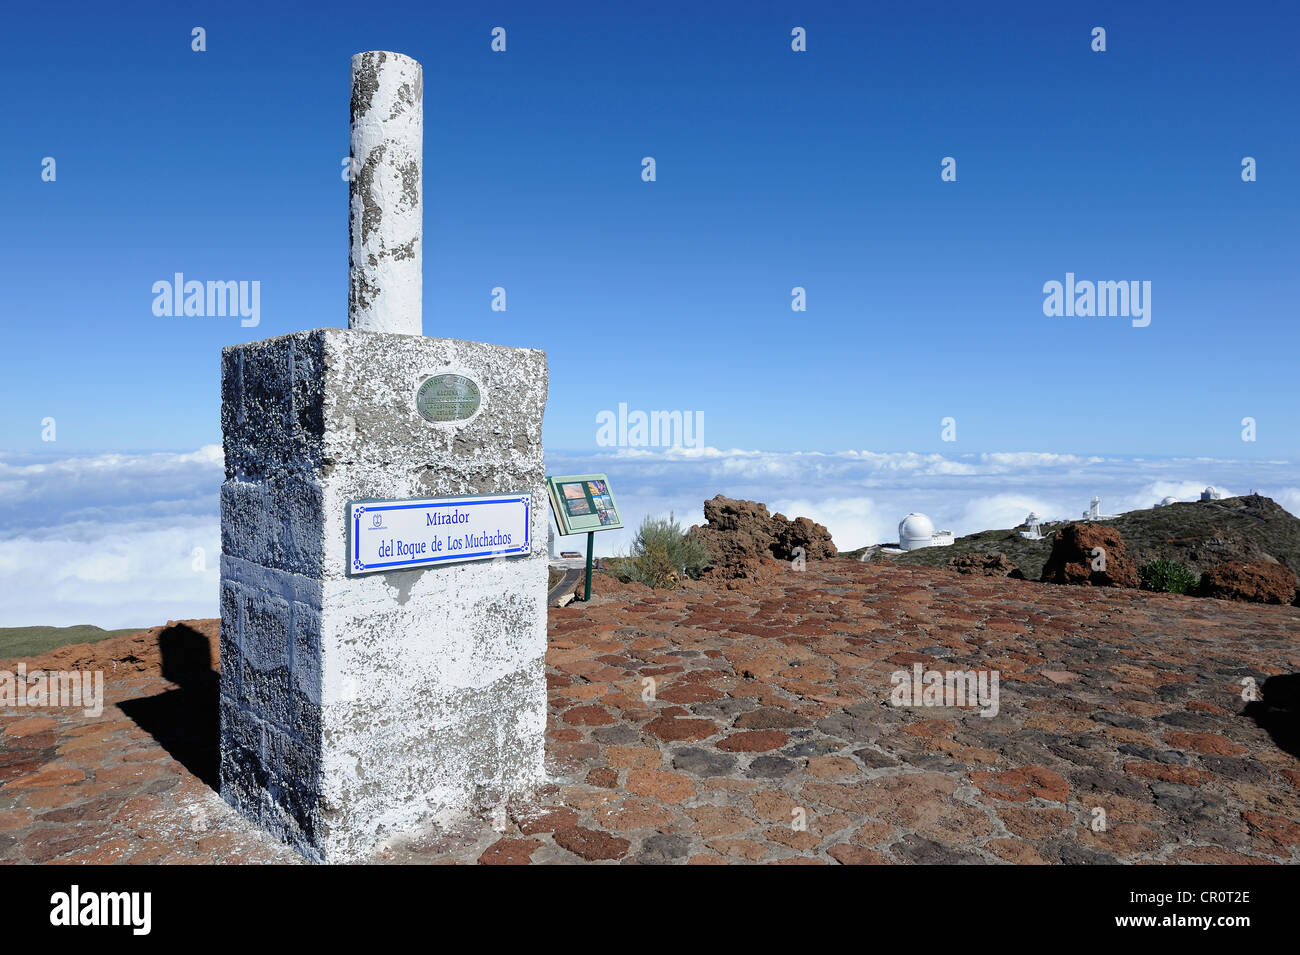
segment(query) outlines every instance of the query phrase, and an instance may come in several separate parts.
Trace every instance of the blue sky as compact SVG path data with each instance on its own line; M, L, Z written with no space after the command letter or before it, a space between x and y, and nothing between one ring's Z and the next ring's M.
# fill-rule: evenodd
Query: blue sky
M607 467L629 516L691 506L719 491L805 507L853 547L883 535L916 500L961 532L1037 501L1071 517L1099 487L1137 507L1159 488L1216 482L1296 499L1300 400L1295 383L1300 194L1293 6L1267 2L1240 9L1184 3L647 4L345 5L21 5L5 13L10 40L1 72L10 106L0 156L6 226L0 233L6 340L0 363L0 531L87 542L130 535L133 485L154 513L189 514L185 540L132 539L146 550L75 580L147 579L151 547L182 563L214 526L219 420L219 348L303 328L346 325L349 58L360 49L395 49L425 66L424 333L546 349L551 382L544 437L553 469L600 464L595 415L619 407L702 412L710 458L629 455ZM180 272L193 279L261 282L261 320L155 317L152 284ZM1151 282L1151 323L1043 315L1044 282L1079 279ZM1027 452L1053 456L1017 472L986 456ZM970 487L916 480L920 473L979 477ZM0 625L49 621L0 606ZM657 182L641 181L641 157L656 157ZM807 28L807 52L790 50L793 26ZM790 311L792 287L806 288L807 312ZM1241 181L1242 157L1257 159L1258 181ZM944 156L957 159L957 182L940 181ZM507 29L506 53L489 49L494 26ZM206 29L206 52L191 51L191 27ZM493 287L507 289L507 312L490 309ZM1106 28L1107 52L1090 49L1094 26ZM942 418L956 419L956 442L941 441ZM112 475L103 493L77 472ZM151 624L146 594L129 622ZM1256 419L1256 442L1240 440L1245 416ZM57 180L41 181L45 156L56 159ZM57 441L42 442L44 418L56 419ZM98 623L127 619L103 603Z
M1047 450L1083 453L1295 455L1297 248L1297 117L1292 8L1263 2L1241 17L1185 4L1003 4L996 13L967 4L822 5L493 5L471 13L434 4L266 6L15 7L3 73L14 109L4 136L6 321L0 448L40 450L41 418L56 417L60 450L185 449L219 441L217 357L221 345L346 321L347 201L339 163L347 151L349 55L364 48L400 49L425 64L425 333L546 348L552 376L545 439L554 448L593 448L596 412L617 406L704 411L706 443L722 448L941 450L939 419L956 417L959 451ZM179 271L193 278L261 281L262 324L243 329L235 319L154 317L150 285ZM1045 318L1041 287L1065 276L1152 281L1152 325L1138 330L1121 318ZM789 30L807 27L808 52L791 52ZM1239 440L1242 416L1259 422L1253 447ZM1259 181L1241 182L1240 160L1257 157ZM941 157L957 158L957 182L940 182ZM207 52L190 51L191 26L207 29ZM808 312L790 311L793 286L807 288ZM507 52L490 52L490 30L507 28ZM658 181L641 182L640 159L656 157ZM508 311L490 310L492 287L507 288ZM1089 49L1094 25L1107 28L1107 52ZM897 380L905 366L925 371L923 387ZM57 181L41 182L42 157L57 159Z

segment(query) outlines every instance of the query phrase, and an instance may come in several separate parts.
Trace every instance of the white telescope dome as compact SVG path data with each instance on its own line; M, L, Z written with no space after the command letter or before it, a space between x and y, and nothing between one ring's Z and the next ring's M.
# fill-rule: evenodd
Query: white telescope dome
M931 546L933 541L934 529L932 521L924 514L913 512L907 515L899 524L899 545L902 550L909 550Z

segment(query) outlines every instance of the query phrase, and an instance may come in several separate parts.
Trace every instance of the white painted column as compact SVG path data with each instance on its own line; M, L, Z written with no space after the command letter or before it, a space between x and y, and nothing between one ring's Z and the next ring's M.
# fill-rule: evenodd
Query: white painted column
M422 336L422 191L423 81L421 64L406 56L384 50L354 54L351 61L350 214L349 328Z

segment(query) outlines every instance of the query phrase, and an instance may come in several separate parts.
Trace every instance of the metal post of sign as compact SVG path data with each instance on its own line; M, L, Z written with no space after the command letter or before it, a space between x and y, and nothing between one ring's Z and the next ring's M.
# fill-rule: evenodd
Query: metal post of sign
M588 537L585 584L584 602L589 601L591 596L591 588L594 542L594 532L588 532Z

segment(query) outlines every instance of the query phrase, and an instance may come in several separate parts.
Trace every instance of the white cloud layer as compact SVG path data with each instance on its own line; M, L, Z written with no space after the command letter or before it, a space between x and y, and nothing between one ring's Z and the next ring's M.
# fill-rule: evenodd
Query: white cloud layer
M190 454L0 455L0 626L95 624L109 629L154 626L171 619L216 615L220 540L217 491L223 478L223 456L220 446L206 446Z
M628 529L597 534L597 555L625 552L642 517L674 514L684 524L703 522L702 502L716 494L761 501L789 517L806 516L826 525L842 550L895 539L900 517L913 510L928 514L937 526L960 534L1018 523L1032 509L1045 519L1078 517L1096 493L1106 514L1150 506L1166 496L1193 501L1209 483L1229 493L1261 492L1300 514L1300 468L1290 462L1196 459L1127 459L1033 452L956 455L870 452L770 452L706 448L547 454L549 474L607 472ZM0 455L0 626L91 623L108 628L157 625L168 619L217 615L219 524L217 491L224 474L220 447L208 446L187 454ZM562 539L562 548L585 552L584 538Z
M716 494L761 501L787 517L806 516L826 525L841 550L895 540L899 520L912 510L927 513L938 527L960 535L991 528L1016 526L1031 510L1046 520L1080 517L1094 495L1100 496L1103 514L1149 507L1166 496L1195 501L1204 487L1212 483L1227 495L1255 490L1274 498L1294 513L1300 513L1300 468L1291 462L1188 458L1137 459L1040 452L1000 452L968 455L854 450L839 452L770 452L705 448L576 455L563 452L548 453L549 473L607 473L628 530L598 533L596 552L601 555L625 552L642 517L674 514L685 524L703 522L702 502ZM583 538L564 538L564 549L586 551Z

